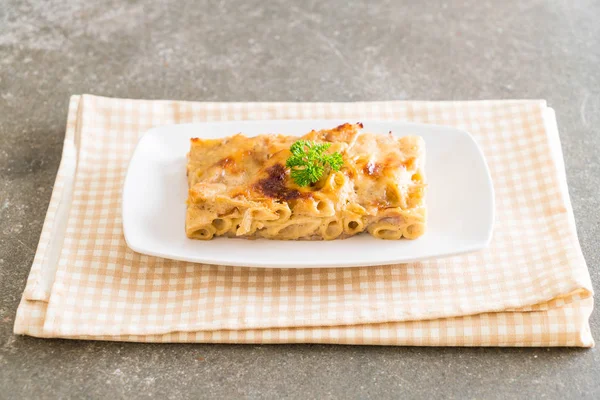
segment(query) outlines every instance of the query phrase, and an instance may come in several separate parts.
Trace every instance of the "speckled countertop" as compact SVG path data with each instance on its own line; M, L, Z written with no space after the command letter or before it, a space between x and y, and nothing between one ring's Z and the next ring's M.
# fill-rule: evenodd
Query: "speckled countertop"
M477 1L473 0L354 2L339 1L207 1L78 1L3 0L0 13L0 398L240 398L434 398L600 398L600 352L595 349L512 349L410 348L310 345L267 346L132 344L37 339L12 335L15 312L29 272L60 159L69 95L79 93L135 98L228 101L339 101L404 99L438 100L508 98L544 98L556 110L580 241L596 288L600 281L600 34L600 3L596 1ZM600 340L600 317L596 311L591 320L593 335Z

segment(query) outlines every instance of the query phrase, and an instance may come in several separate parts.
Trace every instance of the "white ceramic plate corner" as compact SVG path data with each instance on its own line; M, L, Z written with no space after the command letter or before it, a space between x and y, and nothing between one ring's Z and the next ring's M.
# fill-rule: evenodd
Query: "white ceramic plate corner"
M131 159L124 184L122 205L124 234L128 246L136 252L167 258L199 263L253 267L305 268L366 266L401 263L476 251L485 248L491 240L494 218L494 192L489 170L482 152L470 134L457 128L392 121L363 121L365 132L384 133L391 131L397 136L420 135L425 139L427 152L426 171L428 182L427 202L428 210L427 234L416 240L383 241L364 234L343 240L325 241L284 241L217 238L210 241L191 240L186 237L184 227L187 191L186 160L190 137L220 138L241 132L249 136L265 133L280 133L299 136L313 129L331 128L348 121L334 120L274 120L270 121L237 121L163 126L151 129L140 140Z

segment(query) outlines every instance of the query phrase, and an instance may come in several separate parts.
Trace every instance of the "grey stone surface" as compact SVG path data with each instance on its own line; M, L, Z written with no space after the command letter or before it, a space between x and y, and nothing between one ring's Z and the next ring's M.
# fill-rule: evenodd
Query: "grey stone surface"
M597 349L459 349L305 345L257 346L131 344L37 339L12 335L15 313L35 251L60 158L68 99L74 92L132 98L234 101L341 101L397 99L451 100L455 99L544 98L556 109L579 237L596 288L600 281L600 160L600 3L592 0L568 1L478 1L474 0L354 2L334 1L158 1L84 1L0 0L0 398L261 398L471 398L600 398L600 355ZM600 317L594 312L591 323L595 338L600 340Z

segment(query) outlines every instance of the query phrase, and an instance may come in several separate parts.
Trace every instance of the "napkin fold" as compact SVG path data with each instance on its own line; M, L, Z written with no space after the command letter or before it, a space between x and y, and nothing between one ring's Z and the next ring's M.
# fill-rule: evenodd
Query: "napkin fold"
M71 97L63 154L40 240L15 322L15 333L43 337L159 342L287 343L294 342L365 344L475 346L593 346L588 320L593 307L593 294L589 274L578 242L553 110L540 100L451 102L274 103L211 103L117 99L84 95ZM489 248L476 253L402 265L332 269L264 269L195 264L147 256L128 250L121 230L121 192L128 161L140 136L151 127L167 124L227 120L291 119L387 119L455 126L472 133L487 158L496 192L496 220L493 240Z

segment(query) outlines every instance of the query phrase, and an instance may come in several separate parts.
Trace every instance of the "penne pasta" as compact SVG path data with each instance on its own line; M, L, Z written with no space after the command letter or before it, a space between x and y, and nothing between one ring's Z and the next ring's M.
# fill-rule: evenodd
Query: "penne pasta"
M321 167L323 175L307 185L298 186L285 162L291 156L290 147L299 137L279 135L261 135L249 138L240 134L222 139L192 139L188 156L187 173L189 188L186 218L186 233L189 238L207 240L217 236L295 240L329 240L340 239L366 232L377 238L395 240L402 238L414 239L424 234L426 225L425 199L426 183L424 172L425 149L423 139L416 136L398 137L364 133L360 124L343 124L330 130L312 131L301 138L316 143L328 143L327 152L341 158L335 169Z

